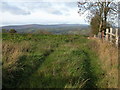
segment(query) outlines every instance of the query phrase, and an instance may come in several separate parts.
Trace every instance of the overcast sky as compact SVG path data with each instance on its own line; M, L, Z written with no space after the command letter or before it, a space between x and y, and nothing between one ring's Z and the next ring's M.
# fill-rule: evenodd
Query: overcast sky
M85 15L80 16L78 13L79 8L77 6L77 1L75 0L68 2L59 2L55 1L51 2L48 1L44 2L40 0L37 0L33 2L29 1L24 1L20 2L20 0L13 1L5 0L0 3L1 4L0 6L2 6L0 11L0 15L2 15L2 17L0 19L2 22L0 25L0 26L11 25L29 24L86 24L87 22L85 20Z

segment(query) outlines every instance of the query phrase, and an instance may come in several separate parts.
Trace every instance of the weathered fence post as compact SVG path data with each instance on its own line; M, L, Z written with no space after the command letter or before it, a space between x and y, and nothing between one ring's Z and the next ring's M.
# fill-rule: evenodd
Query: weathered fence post
M105 37L108 42L108 33L109 29L106 29L106 36Z
M92 36L95 38L96 38L96 35Z
M116 40L116 45L118 48L118 38L119 40L118 32L118 28L116 28L116 34L115 32Z
M101 32L98 32L98 38L101 38Z
M105 34L104 36L104 31L101 32L101 38L103 43L103 40L110 41L111 43L115 43L115 44L118 48L119 43L119 39L118 28L115 29L115 33L113 33L113 28L108 29L107 27ZM98 37L100 33L99 31L98 35ZM105 39L104 37L105 35ZM109 30L110 30L110 31L109 32Z
M112 28L110 28L110 42L112 42Z
M102 31L101 33L102 43L104 39L104 31Z

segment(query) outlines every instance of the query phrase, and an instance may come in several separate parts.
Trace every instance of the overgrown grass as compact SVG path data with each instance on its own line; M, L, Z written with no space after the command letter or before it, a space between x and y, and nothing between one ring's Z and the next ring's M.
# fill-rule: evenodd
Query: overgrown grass
M101 64L97 54L93 49L91 44L93 40L88 40L86 37L77 35L50 35L20 34L3 34L3 62L3 87L10 88L96 88L103 87L100 85L104 84L103 80L104 68L101 68Z
M101 88L118 88L118 77L119 79L118 74L118 69L119 71L118 64L118 48L114 47L116 46L111 43L106 41L104 41L102 42L101 40L97 39L92 39L94 40L90 43L92 47L93 46L95 46L90 49L94 50L97 54L97 55L100 59L100 60L99 62L101 67L103 71L104 72L102 76L102 80L100 80L99 84Z

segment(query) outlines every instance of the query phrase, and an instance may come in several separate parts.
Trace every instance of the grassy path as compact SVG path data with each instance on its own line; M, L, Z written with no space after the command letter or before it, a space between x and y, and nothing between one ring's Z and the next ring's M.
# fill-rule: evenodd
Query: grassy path
M11 88L11 85L13 89L13 86L18 87L22 82L27 80L28 76L35 72L45 60L45 58L51 54L54 50L49 50L47 51L41 55L24 55L21 57L20 57L18 62L16 63L21 63L15 67L19 68L17 70L16 72L16 70L12 72L12 75L14 75L14 78L10 79L11 84L9 83L8 83L10 86ZM6 80L5 78L3 83L7 83L9 81L7 79L6 81L7 77ZM27 61L28 60L30 61Z
M12 48L16 48L17 48L20 43L20 46L22 41L30 43L28 49L24 49L24 42L22 47L19 48L23 48L19 51L23 54L18 58L17 65L12 64L11 66L16 68L10 72L7 70L11 67L5 68L6 67L3 68L4 72L3 71L4 75L3 80L4 78L3 86L6 87L11 87L30 88L94 88L99 87L99 82L98 82L101 78L100 74L101 76L102 71L99 64L99 59L95 52L94 53L91 49L91 45L90 47L89 44L90 41L85 38L85 37L73 35L67 35L69 36L61 35L56 35L30 36L26 36L16 35L14 39L9 39L11 38L6 35L4 39L5 40L7 40L5 44L7 47L9 50L10 46L11 45L7 45L6 44L11 44ZM3 61L5 62L3 66L7 65L6 60ZM8 53L9 56L10 51L8 51L2 53ZM8 43L9 40L10 40L12 41ZM13 42L14 44L10 43ZM9 38L8 40L6 38Z
M83 68L86 73L83 74L83 78L86 79L88 79L85 85L84 84L84 88L99 88L99 86L97 85L100 80L100 74L102 73L99 65L97 61L96 62L97 58L92 57L91 59L91 56L89 54L91 53L85 52L83 50L83 52L85 56L85 58L83 62Z
M99 60L95 53L92 51L91 50L88 45L88 41L87 41L83 37L84 41L79 38L71 42L63 43L60 45L55 49L54 48L54 52L50 53L50 55L46 56L45 60L42 64L36 71L36 72L31 75L27 80L27 86L26 83L25 85L26 81L21 84L20 87L36 88L45 88L43 87L50 88L54 88L52 87L59 88L95 88L99 87L98 82L100 79L100 75L101 71L100 67L98 63L98 59ZM78 41L79 39L79 43Z

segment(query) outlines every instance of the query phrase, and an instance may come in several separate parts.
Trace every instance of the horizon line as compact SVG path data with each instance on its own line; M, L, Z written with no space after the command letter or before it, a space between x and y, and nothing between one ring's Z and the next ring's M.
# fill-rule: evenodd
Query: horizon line
M28 25L90 25L86 23L82 24L76 24L78 23L74 24L66 24L62 23L64 24L14 24L4 25L0 25L0 27L9 26L15 26Z

